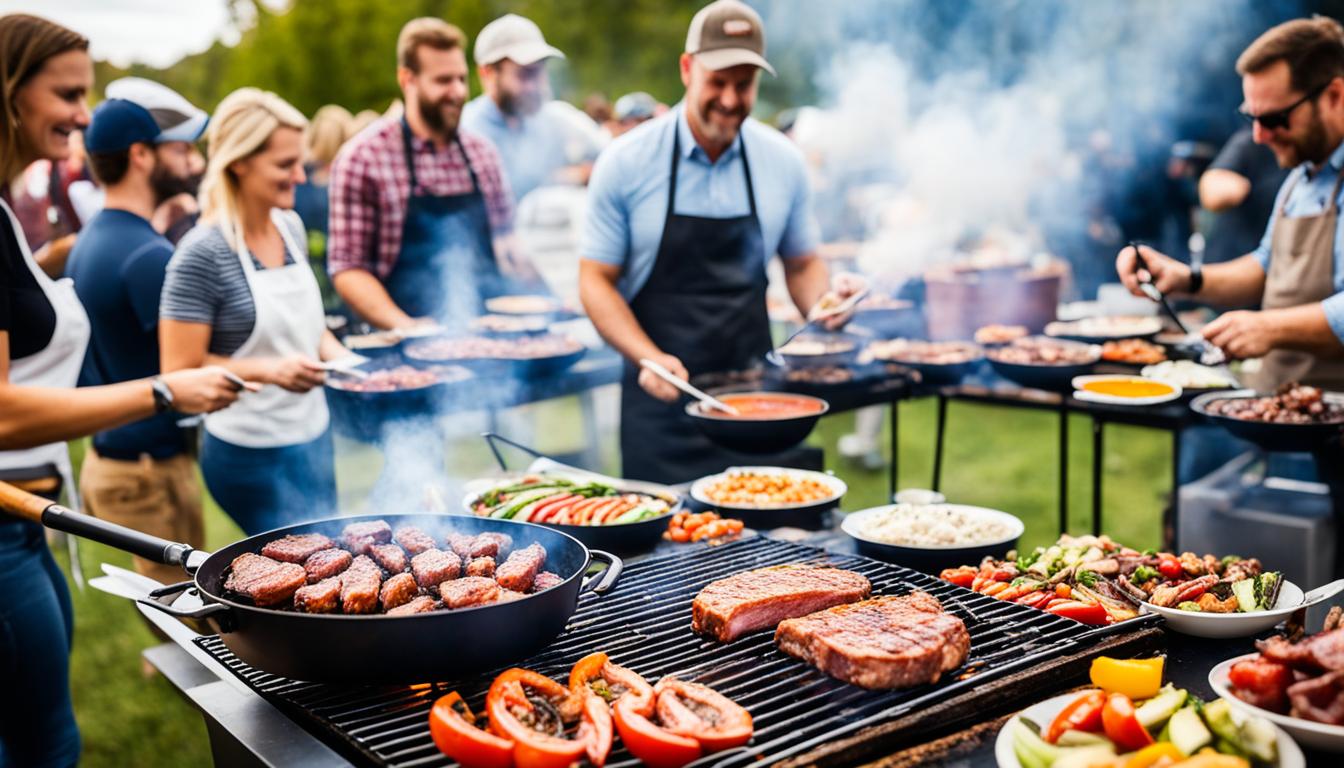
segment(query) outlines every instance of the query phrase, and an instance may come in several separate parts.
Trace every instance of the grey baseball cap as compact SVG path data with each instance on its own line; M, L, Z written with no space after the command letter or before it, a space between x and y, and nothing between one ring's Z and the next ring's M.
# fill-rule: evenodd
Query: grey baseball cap
M775 70L764 57L766 46L762 20L755 10L738 0L717 0L696 13L690 24L685 52L696 56L699 61L711 70L719 70L746 64L758 67L774 76Z
M533 21L515 14L508 14L489 23L478 33L473 52L477 65L489 65L508 59L524 67L547 58L565 58L565 54L546 42L540 29Z

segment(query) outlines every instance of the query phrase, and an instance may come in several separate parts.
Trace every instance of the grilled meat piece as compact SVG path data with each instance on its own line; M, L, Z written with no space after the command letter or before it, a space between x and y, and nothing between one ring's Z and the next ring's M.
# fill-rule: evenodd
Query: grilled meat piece
M1334 671L1321 676L1294 683L1287 690L1293 716L1331 725L1344 725L1344 671Z
M966 659L970 646L970 637L962 620L945 612L938 601L926 593L918 591L902 597L886 596L834 607L799 618L788 619L780 623L775 634L776 643L782 651L811 663L827 674L848 683L870 689L896 689L934 683L945 673L960 667Z
M306 583L306 575L303 567L295 563L281 562L252 553L244 553L232 561L224 586L226 590L250 598L256 606L274 606L289 601L297 590Z
M512 547L512 538L506 534L491 532L487 532L476 535L469 552L469 558L490 557L498 560L501 554Z
M497 601L501 589L495 581L489 578L469 576L454 580L446 581L439 585L439 591L446 608L454 609L488 604Z
M335 543L327 536L317 533L290 535L267 543L262 549L260 554L278 561L302 564L314 553L335 547Z
M522 549L513 551L504 562L496 568L495 579L502 588L525 593L531 589L535 578L547 559L545 549L539 544L535 543Z
M338 575L348 568L354 558L349 552L342 549L326 549L314 553L304 561L303 566L306 573L308 583L313 584Z
M1294 669L1306 672L1335 671L1344 671L1344 628L1339 628L1314 635L1295 644L1282 637L1276 637L1256 642L1256 647L1266 659L1286 665Z
M1230 596L1225 599L1219 599L1216 595L1211 592L1206 592L1195 601L1199 606L1201 611L1207 613L1235 613L1238 609L1238 599L1234 596Z
M1206 575L1171 585L1164 585L1156 587L1148 601L1152 604L1163 607L1173 607L1187 601L1194 601L1220 581L1217 576Z
M413 576L409 573L402 572L394 575L389 578L382 584L379 596L379 601L384 612L407 603L419 593L419 589Z
M425 551L438 548L432 537L420 529L412 526L403 526L395 530L393 540L405 550L409 555L413 556Z
M465 575L493 578L496 568L496 562L494 558L489 556L472 559L467 565L465 571Z
M471 553L473 549L476 537L468 534L451 533L447 536L446 543L448 548L460 558L465 561L469 561L472 557Z
M334 577L300 587L294 594L294 608L300 612L315 613L334 613L340 609L341 582L339 577Z
M367 554L384 570L391 574L401 573L407 570L409 563L405 552L397 544L377 544L369 546Z
M377 564L366 555L360 555L353 560L350 566L341 576L341 600L343 612L347 614L364 614L376 612L380 586L382 581L381 572Z
M408 602L397 607L387 611L386 615L391 616L400 616L428 612L435 610L440 606L433 598L425 595L421 595L413 598Z
M692 630L727 643L749 632L776 626L780 621L869 597L871 590L870 582L860 574L835 568L800 565L783 565L741 572L706 585L693 600Z
M564 579L556 573L548 571L542 571L536 575L533 584L533 591L538 592L546 590L563 583Z
M367 554L369 547L375 544L383 544L391 541L392 533L388 523L381 520L374 521L351 523L344 528L342 534L342 540L346 548L356 555Z
M418 585L427 590L433 591L439 584L457 578L461 571L461 562L454 553L431 549L416 555L411 561L411 571Z

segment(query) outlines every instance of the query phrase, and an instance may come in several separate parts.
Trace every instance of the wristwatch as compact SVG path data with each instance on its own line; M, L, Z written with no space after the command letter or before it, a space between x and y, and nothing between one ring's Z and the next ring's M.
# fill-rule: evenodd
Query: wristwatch
M1193 262L1190 268L1189 293L1192 295L1196 294L1201 290L1203 282L1202 267L1202 263L1198 262Z
M174 403L174 397L171 390L162 377L157 376L152 379L151 384L156 413L162 413L172 408Z

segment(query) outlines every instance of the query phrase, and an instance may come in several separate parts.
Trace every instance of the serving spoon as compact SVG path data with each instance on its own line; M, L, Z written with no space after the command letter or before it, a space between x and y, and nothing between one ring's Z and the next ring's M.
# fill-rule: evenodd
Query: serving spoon
M786 346L796 338L804 333L815 324L844 313L848 311L869 294L870 290L867 286L848 297L831 309L823 312L809 319L796 331L786 338L784 342L767 352L765 356L766 360L777 367L786 367L786 362L777 350Z
M695 398L708 407L736 416L740 414L736 408L715 398L676 376L659 363L647 358L642 358L639 362L642 367L649 370L660 378L674 386L681 391Z

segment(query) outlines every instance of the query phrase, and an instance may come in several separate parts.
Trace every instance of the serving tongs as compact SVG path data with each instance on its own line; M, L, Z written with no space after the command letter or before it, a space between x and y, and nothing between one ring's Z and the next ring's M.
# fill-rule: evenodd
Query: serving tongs
M642 367L649 370L660 378L674 386L681 391L695 398L706 406L735 416L740 415L736 408L723 402L704 392L676 376L659 363L647 358L642 358L639 362Z
M1214 367L1225 366L1228 360L1222 349L1210 343L1197 334L1193 334L1184 324L1168 301L1164 293L1155 286L1150 272L1142 256L1137 242L1130 241L1129 246L1133 249L1137 266L1147 278L1138 277L1140 290L1149 298L1160 305L1184 336L1199 348L1199 362L1204 365Z
M865 286L832 308L819 313L812 317L807 319L799 329L785 339L783 343L772 349L765 356L768 362L779 367L784 367L786 362L778 350L787 346L792 341L806 332L816 324L849 311L870 293L870 288Z

